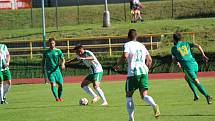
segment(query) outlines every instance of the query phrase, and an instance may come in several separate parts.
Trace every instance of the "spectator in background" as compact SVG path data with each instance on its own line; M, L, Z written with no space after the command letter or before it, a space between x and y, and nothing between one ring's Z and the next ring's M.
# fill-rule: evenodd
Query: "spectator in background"
M135 23L139 20L142 22L144 22L144 20L141 16L141 14L140 10L145 6L142 4L141 3L139 0L130 0L130 4L131 14L131 23Z

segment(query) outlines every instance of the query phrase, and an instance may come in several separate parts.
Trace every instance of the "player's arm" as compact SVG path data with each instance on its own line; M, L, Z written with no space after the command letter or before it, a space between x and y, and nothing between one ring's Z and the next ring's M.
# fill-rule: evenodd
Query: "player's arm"
M60 60L59 65L61 65L61 70L64 70L65 68L65 59L63 54L61 50L59 50L59 56Z
M174 55L172 55L172 62L178 65L179 68L181 68L181 65L179 61L178 63L178 61Z
M206 62L208 62L209 58L205 55L204 51L200 45L198 44L194 44L195 49L196 48L201 52L203 60Z
M146 54L146 65L149 67L152 63L152 59L149 53L147 56Z
M65 68L65 59L63 58L61 58L61 70L64 70Z
M89 56L85 57L80 57L80 60L90 60L88 61L94 60L94 57L92 56Z
M113 68L113 69L117 71L117 69L118 71L120 67L118 66L120 65L126 61L128 57L129 54L126 52L124 52L117 63Z
M7 67L9 66L10 62L10 54L8 50L6 45L5 44L6 52L6 62L4 66Z
M67 64L68 64L79 61L77 58L75 58L73 59L68 60L64 63Z

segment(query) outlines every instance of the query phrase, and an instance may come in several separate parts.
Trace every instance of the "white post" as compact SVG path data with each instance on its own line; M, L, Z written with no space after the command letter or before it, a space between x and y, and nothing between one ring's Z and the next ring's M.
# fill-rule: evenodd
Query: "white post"
M42 0L42 7L41 5L42 13L42 31L43 35L42 33L43 41L43 47L45 50L46 46L46 34L45 21L45 8L44 3L45 5L44 0Z
M109 27L110 25L110 14L108 10L108 5L107 0L105 0L105 10L103 14L103 27Z

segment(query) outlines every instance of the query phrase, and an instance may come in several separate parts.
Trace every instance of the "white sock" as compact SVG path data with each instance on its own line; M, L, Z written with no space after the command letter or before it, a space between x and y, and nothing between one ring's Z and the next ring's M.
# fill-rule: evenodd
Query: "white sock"
M101 98L102 98L103 101L104 102L102 103L107 102L103 91L102 91L100 87L98 87L95 89Z
M144 98L145 101L154 108L155 108L156 105L152 97L147 95L145 95Z
M11 86L12 85L10 85L6 83L7 84L3 84L4 93L3 91L4 95L3 96L7 95L6 94L9 90Z
M129 117L129 121L134 121L134 106L133 102L132 97L126 97L127 113L128 111Z
M85 92L89 94L92 98L96 98L97 96L91 88L87 86L84 86L83 89Z
M3 96L4 93L3 88L3 83L4 82L0 83L0 101L4 101L3 98L4 94Z

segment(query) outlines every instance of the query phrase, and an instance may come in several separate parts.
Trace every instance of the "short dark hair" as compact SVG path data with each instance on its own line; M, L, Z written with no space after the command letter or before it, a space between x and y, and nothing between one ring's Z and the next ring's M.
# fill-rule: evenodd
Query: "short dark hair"
M73 50L78 50L83 49L83 47L80 43L79 45L76 45Z
M179 32L177 32L173 34L173 38L176 42L181 41L182 37L182 34Z
M49 43L53 41L57 41L53 38L49 38L48 41Z
M128 39L132 40L136 38L135 37L137 36L137 31L134 29L130 29L128 33Z

